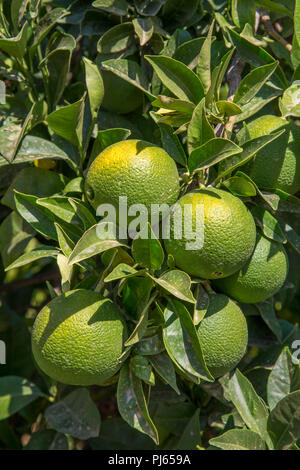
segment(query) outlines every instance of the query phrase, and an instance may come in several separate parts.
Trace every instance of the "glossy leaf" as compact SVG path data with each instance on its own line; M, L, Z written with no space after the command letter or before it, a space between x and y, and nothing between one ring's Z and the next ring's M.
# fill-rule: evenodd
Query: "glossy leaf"
M251 182L244 178L240 176L234 176L222 182L222 185L226 187L233 194L237 196L244 197L252 197L256 195L256 188Z
M189 168L191 172L201 169L207 168L231 156L242 152L242 148L233 142L227 139L221 138L216 137L206 142L202 145L191 152L189 159Z
M249 73L244 78L241 82L234 96L234 102L240 106L242 106L246 104L254 98L263 86L270 78L275 71L278 65L277 60L275 62L265 65L256 68Z
M266 450L266 446L260 435L250 430L244 429L231 429L220 436L210 439L209 444L219 448L223 450Z
M144 92L151 99L155 98L150 92L147 78L145 74L139 65L135 62L131 60L123 59L111 59L109 60L105 60L101 65L102 69L108 70L114 73L126 81L135 86Z
M43 395L37 386L33 383L24 378L11 375L12 376L0 377L0 420L6 419Z
M81 98L80 100L76 102L58 109L49 114L47 118L47 121L52 130L57 134L70 142L80 148L82 144L82 132L83 120L84 102Z
M299 439L300 431L300 391L298 390L287 395L281 400L277 404L270 414L268 421L268 431L274 444L275 450L284 450L288 449Z
M170 358L165 352L162 352L157 354L148 356L148 358L152 365L155 370L162 379L168 383L179 396L180 392L177 385L175 370L174 366Z
M200 344L198 335L190 315L185 306L177 301L172 301L164 311L165 325L163 329L163 337L166 349L169 355L173 361L190 374L195 377L202 378L211 382L212 378L203 360L203 355Z
M170 270L163 274L160 278L156 278L152 277L156 284L157 284L170 293L176 297L184 301L191 303L195 303L195 299L191 291L191 280L189 275L183 271L178 270Z
M158 434L155 426L149 414L148 408L143 389L141 380L135 376L128 365L124 364L120 372L117 394L118 408L122 417L129 425L152 438L156 444L158 442Z
M266 406L262 399L257 394L249 380L237 369L231 379L230 379L225 392L225 398L229 399L233 403L241 417L250 430L260 435L261 438L270 444L270 440L267 431L267 427L268 411Z
M159 127L160 127L161 137L163 147L170 156L179 164L185 167L187 166L187 158L183 147L177 135L173 133L173 129L169 126L164 124L160 124Z
M147 233L147 238L142 238L138 236L133 240L132 245L132 253L135 260L141 266L147 268L151 270L157 270L161 268L164 259L164 255L163 250L161 244L155 235L148 222L146 229Z
M59 253L59 251L49 246L39 246L39 247L29 252L24 254L17 259L10 265L5 269L7 271L11 269L17 268L33 262L39 259L51 257L52 258L56 258Z
M161 56L154 55L145 57L152 66L160 79L165 86L180 99L190 101L196 104L203 98L204 92L203 85L194 72L182 63L176 60L166 56Z
M110 249L116 247L123 245L116 239L111 238L109 234L107 239L103 239L99 238L99 234L98 230L101 230L102 227L106 227L106 222L95 225L86 231L77 243L74 248L69 258L69 264L71 265L99 254Z
M300 390L300 366L296 359L292 355L287 347L285 347L278 358L268 378L267 389L268 399L268 403L271 410L286 396L290 393L295 391Z
M250 210L255 220L257 225L261 228L265 236L270 239L276 241L280 243L285 243L287 240L285 235L278 221L270 212L259 206L255 206Z
M215 137L214 131L212 127L208 121L205 109L205 98L203 98L194 110L190 123L189 123L187 135L188 149L190 153L194 150L207 142Z
M45 416L52 428L59 432L68 434L78 439L87 439L98 436L101 422L101 418L98 409L90 397L88 390L84 388L80 388L65 396L63 399L47 408Z

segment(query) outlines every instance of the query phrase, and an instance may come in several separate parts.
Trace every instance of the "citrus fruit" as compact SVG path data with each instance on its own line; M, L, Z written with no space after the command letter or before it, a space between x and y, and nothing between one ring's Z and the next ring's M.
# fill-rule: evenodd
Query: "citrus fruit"
M219 377L230 371L240 362L246 351L248 340L248 334L247 323L244 315L239 306L233 301L223 294L209 294L209 304L207 312L200 324L198 330L201 345L205 361L209 370L215 378Z
M269 115L264 115L247 124L250 139L256 138L276 132L285 128L285 132L279 137L258 152L254 158L242 168L253 180L261 189L280 189L291 194L293 194L300 190L300 150L299 146L300 134L300 127L293 123L281 117Z
M67 384L85 386L104 383L112 377L120 368L119 358L123 351L123 344L126 333L126 327L118 307L109 299L101 299L99 293L89 290L80 289L70 291L55 298L39 312L34 324L32 334L32 349L34 357L41 370L54 379Z
M151 204L160 204L165 203L171 205L177 200L179 193L179 178L177 168L175 162L163 149L145 141L137 140L126 140L114 144L108 147L93 161L87 174L86 183L86 192L89 202L96 208L101 204L108 203L118 208L120 196L127 196L127 203L128 207L134 204L144 204L149 211Z
M104 97L101 105L108 111L119 114L126 114L135 110L141 106L143 102L143 92L126 81L109 71L101 70L104 86Z
M34 160L34 166L38 168L41 168L47 170L54 169L56 166L56 161L52 159L36 159L38 160Z
M174 257L175 265L191 275L207 279L221 278L229 275L240 269L249 258L254 248L256 236L255 224L251 214L241 200L227 192L216 188L209 187L185 194L178 202L183 214L182 221L182 237L176 239L175 217L171 217L171 236L169 240L165 240L165 246L168 253ZM203 209L204 241L202 248L196 249L189 249L187 242L189 242L184 229L185 221L191 218L194 234L189 236L196 238L196 216L197 206Z
M263 301L275 294L282 286L286 278L288 270L288 258L283 245L269 239L258 233L256 246L254 251L248 262L244 265L240 271L222 280L215 281L215 284L220 290L238 301L245 303L254 303Z

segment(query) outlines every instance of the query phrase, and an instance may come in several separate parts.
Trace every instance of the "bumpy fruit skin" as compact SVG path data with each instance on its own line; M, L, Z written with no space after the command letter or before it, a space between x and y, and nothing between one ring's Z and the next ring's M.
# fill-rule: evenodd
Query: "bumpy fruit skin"
M90 202L95 209L101 204L108 203L113 205L118 209L120 196L127 196L127 202L128 206L135 204L144 204L149 211L152 204L160 204L165 203L171 205L177 200L180 191L178 173L176 165L172 158L162 149L148 142L137 140L128 140L119 142L108 147L94 160L88 172L86 180L86 193Z
M119 369L121 365L119 358L123 351L123 344L127 333L125 323L117 306L109 299L101 300L99 294L89 290L80 289L70 291L55 298L39 312L34 324L32 334L32 349L34 357L41 370L54 379L66 384L86 386L96 384L102 384L111 378Z
M143 101L143 93L137 88L111 72L107 71L101 70L104 86L104 97L101 105L108 111L119 114L126 114L134 111L142 105Z
M255 224L251 214L241 200L227 192L219 189L208 187L208 188L188 193L178 201L183 213L185 204L190 204L185 209L192 213L192 225L194 232L196 228L196 208L198 204L203 206L204 216L204 243L202 248L197 250L186 250L186 238L178 239L174 238L173 216L171 220L171 240L165 240L165 246L168 253L173 256L177 267L192 275L206 279L222 278L228 276L237 271L247 262L254 248L256 236Z
M283 245L268 239L262 235L258 233L256 247L250 259L243 267L240 271L225 279L213 282L220 290L239 302L248 303L254 303L266 300L280 290L286 278L288 271L288 258Z
M297 193L300 189L300 148L299 144L300 138L300 127L291 122L289 123L283 118L276 116L268 115L264 115L251 122L247 126L251 140L252 139L273 133L282 129L286 129L285 133L258 152L252 160L242 168L253 180L261 189L280 189L291 194Z
M240 362L246 351L248 340L248 334L247 323L244 315L239 306L233 301L226 296L221 294L209 294L209 305L208 310L198 329L199 338L205 360L208 368L215 378L219 377L230 371Z

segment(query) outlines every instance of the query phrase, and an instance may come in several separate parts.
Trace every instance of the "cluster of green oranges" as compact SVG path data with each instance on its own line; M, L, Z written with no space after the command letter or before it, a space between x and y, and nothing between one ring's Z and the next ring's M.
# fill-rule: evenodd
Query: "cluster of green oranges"
M128 206L139 203L150 209L152 204L167 204L171 206L176 202L183 208L188 207L189 214L182 212L192 220L193 230L197 229L196 216L198 204L203 208L204 242L200 249L187 249L187 242L191 241L184 236L184 219L182 238L175 237L174 219L171 219L170 238L163 241L166 251L176 267L193 276L195 281L210 280L216 292L210 293L207 312L197 328L205 360L213 376L218 377L233 369L245 354L248 340L248 333L246 319L238 303L254 303L264 301L276 293L284 283L288 269L288 258L283 246L257 232L251 212L239 198L226 191L211 186L185 193L179 200L180 185L178 171L174 160L161 148L143 141L127 140L115 144L105 149L92 163L86 176L86 195L91 205L96 209L101 204L112 204L117 210L120 196L127 196ZM121 358L127 333L126 325L118 306L112 301L90 290L78 289L59 296L42 309L35 321L32 337L33 354L40 368L51 377L65 383L77 385L105 384L114 376L121 366ZM260 151L245 170L262 187L277 187L293 193L300 188L299 162L295 156L293 139L298 130L281 118L264 116L250 125L248 131L251 138L288 126L288 134L280 144L282 148L274 147L275 159L273 166L272 154ZM267 158L271 163L267 174L265 165Z

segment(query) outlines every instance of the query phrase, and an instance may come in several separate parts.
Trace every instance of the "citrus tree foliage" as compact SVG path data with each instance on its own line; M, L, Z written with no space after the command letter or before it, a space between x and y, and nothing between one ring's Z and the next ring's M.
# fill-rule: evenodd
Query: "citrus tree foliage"
M176 0L74 0L3 0L0 5L0 68L1 90L6 89L6 99L0 107L0 224L1 276L0 338L6 349L6 364L0 364L0 448L17 449L207 449L297 449L300 444L300 370L296 355L300 337L297 325L299 308L300 198L281 189L259 187L245 172L245 166L262 149L275 148L286 128L251 139L247 126L251 119L266 114L278 114L297 125L300 115L300 1ZM207 281L193 278L175 267L159 239L135 240L127 246L121 240L99 241L96 231L97 218L84 193L84 180L87 169L96 156L108 146L130 137L149 141L164 148L175 161L180 175L182 194L201 185L210 185L227 190L247 204L259 230L268 238L284 245L289 255L290 271L284 286L274 297L258 304L242 305L249 329L248 352L235 371L215 381L205 363L196 328L206 315L211 287ZM129 332L120 371L106 387L72 387L57 383L36 367L31 355L30 334L36 314L52 298L76 288L95 290L117 302L125 317ZM130 113L116 114L101 106L105 92L105 75L109 72L119 78L121 85L130 84L141 94L140 106Z

